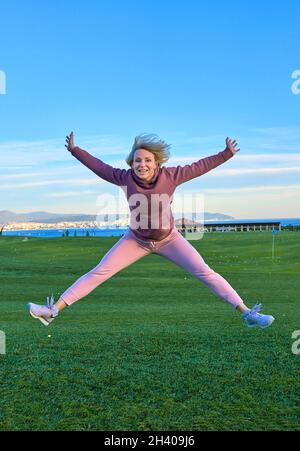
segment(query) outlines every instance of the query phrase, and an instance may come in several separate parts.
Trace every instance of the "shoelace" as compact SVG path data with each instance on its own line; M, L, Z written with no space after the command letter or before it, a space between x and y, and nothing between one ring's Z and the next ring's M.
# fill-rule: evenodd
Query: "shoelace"
M250 312L252 314L259 313L261 311L262 305L263 304L256 303L253 307Z
M50 309L52 309L54 305L55 300L54 299L53 293L52 292L50 299L48 296L47 299L47 307Z
M47 306L52 312L52 317L56 317L58 314L58 310L57 308L54 304L55 300L52 292L50 299L48 296L47 299Z

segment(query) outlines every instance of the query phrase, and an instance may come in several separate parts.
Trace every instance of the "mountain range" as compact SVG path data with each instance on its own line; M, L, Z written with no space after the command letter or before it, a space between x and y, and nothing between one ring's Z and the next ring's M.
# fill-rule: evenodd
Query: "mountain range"
M72 222L95 221L96 219L96 215L78 214L66 214L58 213L40 212L18 213L5 210L0 211L0 224L17 223L25 222L46 223ZM219 213L214 213L204 212L204 220L231 220L235 219L234 217L227 215ZM105 215L108 221L112 221L116 219L116 215L111 214ZM181 218L183 213L174 213L175 219ZM126 217L126 214L120 214L119 217L121 219ZM192 213L186 213L187 217L192 215Z

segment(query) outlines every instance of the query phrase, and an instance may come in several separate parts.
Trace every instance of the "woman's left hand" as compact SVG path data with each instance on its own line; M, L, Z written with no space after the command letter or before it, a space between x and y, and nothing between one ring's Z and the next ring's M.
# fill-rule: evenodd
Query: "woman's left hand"
M240 148L237 148L238 144L236 140L234 140L232 141L228 136L226 139L226 144L227 148L231 151L233 155L239 151L240 151Z
M75 147L74 142L74 135L73 130L68 137L67 135L66 138L66 142L65 147L69 150L67 151L72 152L73 148Z

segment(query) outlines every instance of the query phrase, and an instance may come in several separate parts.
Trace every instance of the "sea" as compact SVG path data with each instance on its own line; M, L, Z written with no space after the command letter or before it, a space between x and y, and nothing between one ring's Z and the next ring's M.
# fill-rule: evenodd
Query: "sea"
M117 227L113 228L68 228L70 238L75 236L80 237L90 236L95 237L119 237L124 235L128 229L127 227ZM66 229L39 229L37 230L25 230L3 231L2 236L9 236L34 237L41 238L54 238L63 237L66 233ZM268 222L273 221L280 222L282 226L292 225L295 226L300 226L300 218L273 218L269 219L263 218L265 219L259 219L226 221L222 221L222 223L241 223L248 222L246 223ZM209 224L209 221L205 221L205 224ZM217 221L210 221L212 222L216 223Z
M102 237L118 237L124 235L129 228L123 228L84 228L55 229L45 229L29 230L25 230L3 231L3 236L21 236L28 237L51 238L56 238L66 236L66 230L70 231L68 237L75 237L73 236L81 237L85 236Z

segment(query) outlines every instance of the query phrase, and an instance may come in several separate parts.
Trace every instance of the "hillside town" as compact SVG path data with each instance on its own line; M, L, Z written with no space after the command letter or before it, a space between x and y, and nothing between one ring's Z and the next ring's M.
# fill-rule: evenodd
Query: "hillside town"
M71 222L67 221L54 223L28 222L14 222L6 224L0 224L0 231L2 228L6 231L25 230L34 230L57 229L81 229L94 228L105 227L109 228L120 227L126 227L130 224L128 219L119 219L121 220L106 222L108 221L75 221Z

